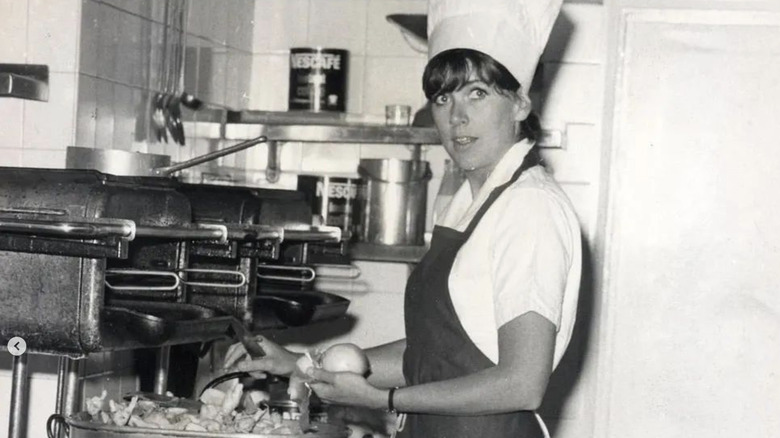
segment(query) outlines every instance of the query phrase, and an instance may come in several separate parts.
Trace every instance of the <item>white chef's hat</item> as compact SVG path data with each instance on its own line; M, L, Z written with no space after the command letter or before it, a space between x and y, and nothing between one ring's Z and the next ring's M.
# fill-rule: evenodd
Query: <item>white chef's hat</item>
M487 54L507 68L520 83L527 94L541 54L547 42L553 24L560 10L562 0L428 0L428 55L429 59L446 50L458 48L473 49Z

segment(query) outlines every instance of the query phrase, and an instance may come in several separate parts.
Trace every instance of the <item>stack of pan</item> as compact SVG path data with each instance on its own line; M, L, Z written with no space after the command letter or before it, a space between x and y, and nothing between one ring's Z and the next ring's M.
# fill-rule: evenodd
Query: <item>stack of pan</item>
M317 321L342 316L346 311L349 301L339 296L310 290L315 271L308 263L308 250L312 245L339 241L334 235L309 233L312 214L309 205L300 192L195 184L182 184L178 190L187 195L192 204L193 216L198 223L236 223L248 226L261 224L268 227L279 227L285 230L283 241L234 241L224 244L209 242L194 243L190 250L189 265L193 273L202 270L221 270L241 272L247 279L246 284L239 289L228 289L215 284L192 284L188 292L188 302L222 310L237 317L255 330L304 325Z

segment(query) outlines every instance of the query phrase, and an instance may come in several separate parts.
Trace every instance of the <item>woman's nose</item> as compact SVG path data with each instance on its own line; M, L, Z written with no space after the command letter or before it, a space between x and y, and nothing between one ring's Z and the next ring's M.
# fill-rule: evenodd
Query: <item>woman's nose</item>
M455 101L451 107L450 120L451 125L460 125L468 123L469 120L464 105L456 102Z

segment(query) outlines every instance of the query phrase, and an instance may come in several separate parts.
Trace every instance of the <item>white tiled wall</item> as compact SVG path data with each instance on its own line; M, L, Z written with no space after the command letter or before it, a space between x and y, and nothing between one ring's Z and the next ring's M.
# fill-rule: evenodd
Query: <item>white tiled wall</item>
M0 50L0 62L47 64L50 70L50 96L48 102L23 101L15 99L0 99L0 163L10 165L64 167L65 148L71 145L164 153L170 149L149 136L146 123L154 91L166 89L161 62L165 29L164 21L166 0L65 0L54 2L38 0L1 0L0 9L4 13L0 27L4 41ZM186 36L188 73L183 88L208 103L241 109L248 104L252 64L253 0L235 0L228 2L213 0L175 0L168 5L185 2L189 5ZM190 149L174 148L174 160L190 158ZM170 87L176 86L178 78L171 78ZM169 30L169 39L176 35ZM43 160L44 151L50 154Z
M147 142L144 124L137 122L147 116L148 100L154 90L160 89L160 68L165 0L0 0L0 38L0 63L35 63L49 65L49 101L39 102L8 98L0 99L0 166L64 168L66 147L70 145L118 149L144 148L151 152L171 151L176 159L181 148ZM252 23L253 0L191 0L187 41L190 70L185 89L210 103L241 108L248 100L251 65ZM132 353L95 353L82 361L81 374L85 397L97 395L105 388L112 395L138 389L138 381L132 369ZM45 421L55 408L57 357L32 354L29 358L30 380L27 432L30 437L46 436ZM11 356L2 352L0 356L0 431L7 431L11 382Z
M253 64L249 108L258 110L283 111L287 109L289 78L289 48L318 46L350 50L349 89L347 111L372 122L383 120L385 104L409 104L415 112L424 105L425 99L421 89L421 76L427 56L414 51L404 40L399 30L384 18L391 13L426 13L426 0L255 0L255 31L253 39ZM603 7L595 4L566 3L556 24L543 60L543 91L537 108L545 127L561 131L565 140L563 148L545 150L544 156L563 185L584 186L595 195L588 200L595 201L600 134L603 58ZM357 162L362 158L396 157L406 159L412 158L409 149L403 146L366 145L356 148L351 145L324 145L302 144L300 163L282 159L282 169L294 172L295 168L307 173L335 173L356 175ZM437 145L425 149L422 156L431 163L433 177L429 186L428 228L431 228L430 214L432 203L439 186L446 154ZM592 233L595 208L584 208L579 211L587 235ZM262 148L246 152L249 157L266 154ZM263 165L264 159L249 159L248 166Z
M295 47L322 47L349 50L350 62L348 77L349 87L346 110L351 113L372 114L384 120L384 104L395 103L411 104L416 109L422 105L423 97L420 88L420 77L426 56L414 51L403 41L402 36L384 17L391 13L425 13L425 0L368 0L364 1L344 0L255 0L254 64L261 71L253 71L252 91L249 104L252 109L287 111L287 96L289 81L289 49ZM266 81L266 77L274 79Z
M64 167L64 155L59 153L74 139L75 99L77 87L77 53L81 0L66 0L54 3L37 0L2 0L0 8L3 12L1 29L4 40L0 54L2 62L38 64L49 65L50 77L49 102L23 101L16 99L0 99L0 162L10 165L33 165L47 167ZM28 17L36 17L35 21Z
M28 14L28 0L2 0L0 3L4 16L3 21L3 32L4 44L0 45L0 59L8 63L25 63L27 60L27 46L28 22L27 18Z

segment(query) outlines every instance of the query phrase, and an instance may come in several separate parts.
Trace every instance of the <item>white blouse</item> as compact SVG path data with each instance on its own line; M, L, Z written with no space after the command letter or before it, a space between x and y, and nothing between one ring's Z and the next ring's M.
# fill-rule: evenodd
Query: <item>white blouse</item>
M494 363L498 363L498 328L520 315L533 311L550 320L557 329L553 368L557 366L570 340L576 314L582 262L580 227L570 201L557 183L540 165L523 172L522 176L503 192L485 214L457 255L449 279L449 289L455 310L466 332L478 348ZM533 143L521 140L504 155L473 200L468 180L462 185L436 224L463 231L494 188L508 181L520 165Z

